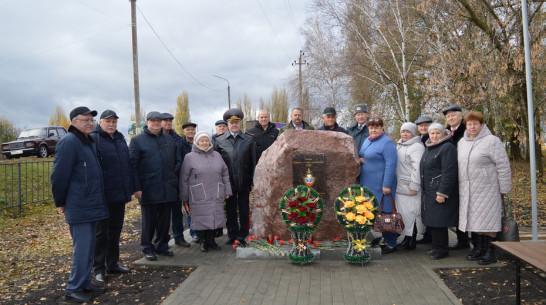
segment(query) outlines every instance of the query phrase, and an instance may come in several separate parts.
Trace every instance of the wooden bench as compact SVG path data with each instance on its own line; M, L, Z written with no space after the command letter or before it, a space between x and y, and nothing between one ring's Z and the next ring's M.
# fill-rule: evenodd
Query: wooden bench
M539 241L537 242L493 242L493 245L507 252L516 257L516 304L520 304L521 300L520 289L520 266L522 260L545 272L546 270L546 242Z

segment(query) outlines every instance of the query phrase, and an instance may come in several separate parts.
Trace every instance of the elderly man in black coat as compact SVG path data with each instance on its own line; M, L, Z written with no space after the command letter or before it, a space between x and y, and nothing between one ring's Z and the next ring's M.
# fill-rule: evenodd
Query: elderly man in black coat
M91 286L92 272L97 222L108 218L108 210L104 194L104 185L100 166L94 141L90 136L95 122L93 118L97 112L81 105L70 112L71 125L67 134L57 145L51 178L52 190L55 205L65 216L73 242L73 251L71 271L65 290L65 299L69 301L83 303L91 301L91 294L98 293L106 293L104 288Z
M226 200L226 205L228 237L227 244L232 245L237 239L244 247L246 244L245 239L249 232L249 196L253 183L253 179L256 162L256 151L255 142L253 136L247 133L241 131L241 122L244 116L243 112L239 109L233 108L224 113L224 120L228 122L228 132L217 138L213 149L219 152L228 168L233 195Z
M135 196L141 203L142 223L141 248L147 260L157 260L156 254L168 256L174 256L173 252L168 250L170 218L171 214L171 205L178 200L178 177L176 173L180 171L181 159L177 147L172 137L163 133L161 126L161 116L159 112L154 111L147 114L147 121L142 133L133 138L129 147L131 162L134 173ZM155 241L151 242L155 234Z
M181 246L186 247L190 247L190 244L185 240L184 235L183 217L182 208L182 204L179 200L174 203L171 206L172 229L175 242L175 244ZM162 118L161 126L164 134L171 136L177 145L178 151L180 154L184 149L184 141L182 137L172 128L174 117L169 113L161 113L161 120Z
M125 206L127 202L131 201L131 196L133 192L133 179L132 169L130 165L129 152L124 136L117 129L118 117L114 111L110 110L106 110L101 114L99 123L94 129L91 135L96 144L103 177L106 201L108 205L109 214L109 218L98 222L96 236L94 264L93 266L94 270L95 278L98 282L106 282L105 272L112 273L128 273L132 270L119 264L119 244L120 236L123 226L125 211Z
M253 128L249 129L247 132L253 135L255 140L256 146L256 160L258 161L264 151L271 146L278 137L279 131L274 124L270 122L270 113L266 110L260 110L258 113L258 121Z
M466 125L464 124L463 119L462 109L456 105L452 105L443 110L443 113L446 118L446 121L448 125L446 129L450 131L452 135L452 140L456 148L459 141L464 135L466 129ZM469 238L467 233L460 231L458 227L456 229L457 239L457 243L449 247L449 250L455 250L466 249L470 247Z

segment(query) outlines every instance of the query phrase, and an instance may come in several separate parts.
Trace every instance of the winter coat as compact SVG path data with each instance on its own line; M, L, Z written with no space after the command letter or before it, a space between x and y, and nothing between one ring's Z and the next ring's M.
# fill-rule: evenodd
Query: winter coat
M457 129L456 129L454 134L452 134L452 141L455 145L457 148L458 143L463 137L466 130L466 126L465 126L464 122L461 122ZM452 129L449 125L446 129L450 131L450 134Z
M426 142L427 147L420 162L422 194L421 215L423 222L426 226L437 227L448 227L457 226L458 220L459 197L458 190L458 179L457 150L451 139L451 133L446 130L443 138L436 143L432 143L430 139ZM438 194L446 196L445 203L439 203L435 200Z
M324 125L317 129L317 130L334 131L338 132L342 132L346 134L347 134L347 131L336 123L335 124L333 128L329 128Z
M228 168L232 190L233 192L244 191L250 191L253 184L254 171L256 164L256 151L254 137L249 134L240 132L234 137L229 131L224 134L216 138L216 142L214 146L214 150L220 153Z
M192 152L193 144L194 143L189 142L185 136L183 136L180 141L181 143L181 149L180 154L182 163L185 157L185 156L191 152Z
M292 121L290 121L289 124L288 124L281 128L279 132L279 136L284 132L287 130L291 129L295 129L294 125ZM302 120L302 125L304 130L314 130L314 127L310 124L307 122Z
M426 147L426 144L425 144L428 139L429 139L429 135L428 134L420 136L421 141L424 147Z
M268 127L265 131L262 127L258 121L255 125L256 126L246 131L253 135L255 140L256 148L256 160L258 161L264 151L272 145L277 138L279 134L279 130L276 128L274 124L270 122Z
M358 127L358 122L355 121L347 130L347 133L354 138L357 151L360 151L360 149L365 140L369 135L369 130L367 125L364 125L360 130Z
M369 137L365 140L359 152L359 157L363 157L365 161L361 166L360 185L371 190L379 203L383 195L383 187L391 188L391 193L394 199L397 186L396 176L397 154L396 147L393 141L383 133L381 136L370 140ZM384 201L383 212L389 213L392 212L391 200L387 195Z
M142 133L134 137L131 142L129 148L131 163L133 167L135 191L142 191L142 197L139 203L144 205L174 202L178 200L178 177L175 173L180 167L181 163L181 159L174 141L171 136L164 134L162 129L158 135L154 134L145 126Z
M52 186L52 193L56 207L65 207L65 218L67 223L72 224L76 224L94 222L108 218L108 210L104 193L104 187L102 173L96 151L96 147L92 139L87 137L74 127L70 125L68 134L61 139L56 147L53 167L50 179Z
M460 200L459 213L459 230L466 232L497 232L501 230L501 217L502 203L501 194L508 194L511 188L511 173L509 161L506 151L500 139L492 134L484 123L483 128L474 139L470 139L467 131L458 145L459 185Z
M414 224L418 219L418 231L421 232L423 228L420 221L421 211L421 183L419 166L421 158L425 149L419 136L415 136L404 143L400 138L397 145L397 151L398 161L396 171L397 182L396 197L397 198L396 205L397 209L402 215L405 225L405 229L402 234L408 236L412 236ZM410 196L410 190L417 191L417 194Z
M131 197L134 192L132 168L130 164L129 150L123 134L116 130L112 137L107 132L103 131L99 125L96 125L91 135L97 147L97 153L101 167L103 176L105 196L108 204L117 203L125 203L131 201Z
M226 223L223 204L225 195L232 195L228 169L220 154L211 148L205 151L196 145L193 145L192 152L185 157L180 175L180 201L189 203L191 214L191 229L196 230L205 230L225 227Z

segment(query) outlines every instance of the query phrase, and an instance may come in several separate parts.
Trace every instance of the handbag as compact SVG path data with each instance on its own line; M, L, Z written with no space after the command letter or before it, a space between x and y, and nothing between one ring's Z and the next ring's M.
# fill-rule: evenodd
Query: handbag
M518 222L513 219L513 214L511 202L509 199L508 209L507 213L507 207L505 203L504 196L501 195L502 201L503 211L503 215L501 220L502 226L501 231L497 233L497 241L520 241L519 235Z
M378 213L376 216L375 221L373 227L374 232L393 233L401 233L405 227L402 216L401 214L397 212L394 200L391 193L390 199L391 197L392 213L388 214L384 214L382 211L383 209L384 199L385 195L383 195L380 204Z

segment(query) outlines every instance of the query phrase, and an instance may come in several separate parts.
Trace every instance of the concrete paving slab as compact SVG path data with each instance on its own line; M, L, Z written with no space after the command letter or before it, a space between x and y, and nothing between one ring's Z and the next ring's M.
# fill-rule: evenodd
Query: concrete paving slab
M157 261L138 260L136 264L189 267L197 268L163 303L167 305L202 304L353 304L462 304L434 272L435 268L478 267L477 263L465 260L468 250L452 251L447 259L435 261L429 260L426 251L430 250L430 245L418 245L416 250L412 251L399 250L380 259L373 259L366 265L350 264L344 261L342 255L326 259L322 254L321 259L306 265L292 264L287 257L283 259L236 259L236 252L232 247L223 244L228 238L224 236L216 240L223 248L219 251L200 252L197 243L188 248L179 247L173 244L171 250L175 253L174 257L158 257ZM451 242L455 241L455 234L450 231ZM341 254L345 249L339 249Z

